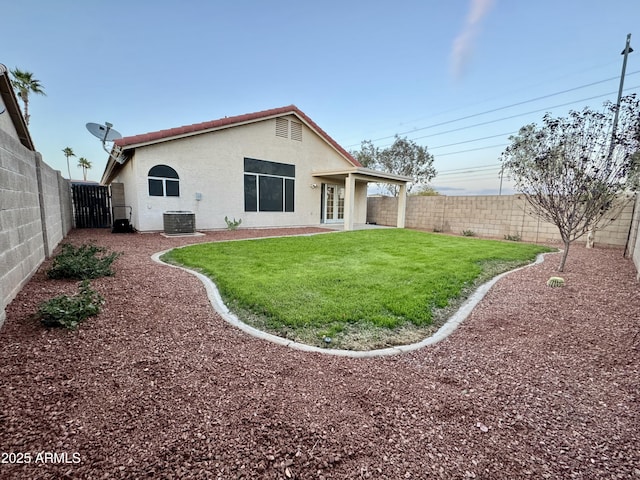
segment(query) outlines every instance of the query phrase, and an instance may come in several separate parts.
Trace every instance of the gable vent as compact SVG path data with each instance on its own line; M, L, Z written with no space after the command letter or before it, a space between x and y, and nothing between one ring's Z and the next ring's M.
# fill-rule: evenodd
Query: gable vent
M291 124L291 139L299 141L302 141L302 124L297 122L292 121Z
M276 118L276 136L282 137L284 138L288 138L288 120L284 118Z

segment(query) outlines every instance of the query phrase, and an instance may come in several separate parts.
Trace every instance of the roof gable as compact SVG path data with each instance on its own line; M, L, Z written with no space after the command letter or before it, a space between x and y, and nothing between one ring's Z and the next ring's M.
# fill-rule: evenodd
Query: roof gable
M205 122L121 138L113 143L124 150L158 143L184 137L208 132L225 128L230 128L268 119L292 114L296 116L344 157L348 162L357 167L362 166L355 158L335 141L310 118L294 105L277 108Z

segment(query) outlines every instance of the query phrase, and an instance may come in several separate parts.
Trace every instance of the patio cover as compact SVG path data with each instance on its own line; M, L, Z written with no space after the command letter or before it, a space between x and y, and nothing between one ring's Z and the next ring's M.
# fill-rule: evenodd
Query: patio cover
M344 230L354 230L355 181L370 183L369 182L394 184L400 187L398 198L397 227L404 228L405 224L405 220L407 189L407 183L413 180L411 177L382 172L362 167L350 167L350 168L326 171L316 171L312 173L313 177L331 178L345 182Z

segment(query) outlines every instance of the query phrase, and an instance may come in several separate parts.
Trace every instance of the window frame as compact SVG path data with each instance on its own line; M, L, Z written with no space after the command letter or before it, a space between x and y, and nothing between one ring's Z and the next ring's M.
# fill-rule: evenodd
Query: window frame
M147 177L147 191L149 197L180 197L180 179L176 170L168 165L162 164L158 164L149 169ZM166 175L158 175L158 173L166 173Z
M291 213L295 212L295 165L255 159L244 157L244 190L245 212ZM279 188L277 180L281 180Z

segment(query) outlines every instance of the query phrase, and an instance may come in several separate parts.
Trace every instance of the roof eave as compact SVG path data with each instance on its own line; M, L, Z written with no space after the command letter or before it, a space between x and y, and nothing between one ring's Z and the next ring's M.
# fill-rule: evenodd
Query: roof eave
M25 120L20 108L14 91L8 76L8 71L5 65L0 64L0 94L11 118L19 139L23 146L34 152L36 150L31 137Z
M358 179L370 182L391 183L399 184L411 182L414 180L410 177L404 176L396 174L378 171L362 167L352 167L352 168L321 171L316 171L312 172L312 177L346 177L349 175L353 175Z
M347 161L354 166L358 167L362 166L352 155L341 146L295 105L285 106L259 112L220 119L209 122L185 126L122 138L115 141L115 145L128 149L140 148L164 142L171 141L198 135L272 119L286 115L294 115L329 145ZM211 127L200 128L201 125L213 124ZM177 133L171 134L171 130Z

